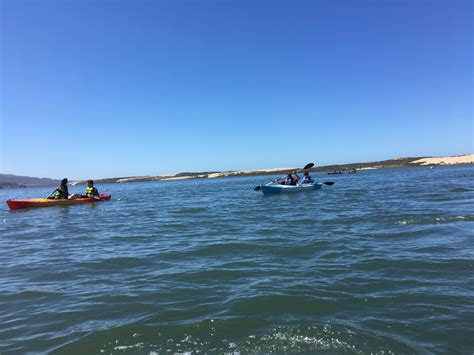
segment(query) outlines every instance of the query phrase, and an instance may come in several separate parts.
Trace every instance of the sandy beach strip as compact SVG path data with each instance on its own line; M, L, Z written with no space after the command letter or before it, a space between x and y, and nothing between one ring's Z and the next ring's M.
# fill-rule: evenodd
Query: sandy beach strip
M412 164L427 165L444 165L467 164L474 164L474 154L468 154L466 155L455 156L439 157L432 157L420 159L415 161L411 162Z

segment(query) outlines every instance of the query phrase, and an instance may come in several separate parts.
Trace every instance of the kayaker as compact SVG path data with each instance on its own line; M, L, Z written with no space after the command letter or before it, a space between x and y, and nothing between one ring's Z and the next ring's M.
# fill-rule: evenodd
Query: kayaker
M305 184L310 184L315 182L311 177L308 172L309 171L305 171L304 174L303 180L300 183L300 185Z
M299 180L299 177L296 173L294 178L292 173L289 174L288 174L284 181L284 185L296 185Z
M86 188L84 197L93 198L100 198L100 196L98 190L93 186L94 184L93 180L88 180L87 182L87 186Z
M62 178L60 185L54 190L52 194L54 196L49 196L48 199L68 199L69 197L68 188L67 184L69 179L65 178L63 180Z

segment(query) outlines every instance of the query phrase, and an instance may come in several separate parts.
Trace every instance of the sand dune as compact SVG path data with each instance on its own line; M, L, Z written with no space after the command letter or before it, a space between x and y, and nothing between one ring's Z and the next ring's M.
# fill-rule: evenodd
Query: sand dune
M412 164L427 165L443 165L466 164L474 164L474 154L468 154L466 155L457 156L437 157L432 157L420 159L415 161L411 162Z

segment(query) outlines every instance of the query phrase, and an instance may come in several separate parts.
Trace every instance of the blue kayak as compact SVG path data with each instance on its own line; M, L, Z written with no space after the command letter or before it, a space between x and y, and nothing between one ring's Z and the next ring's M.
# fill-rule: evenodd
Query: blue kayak
M287 193L294 192L298 192L312 190L316 190L321 189L323 184L321 183L305 184L293 186L291 185L281 185L273 183L268 183L270 184L263 185L262 184L261 189L264 194Z

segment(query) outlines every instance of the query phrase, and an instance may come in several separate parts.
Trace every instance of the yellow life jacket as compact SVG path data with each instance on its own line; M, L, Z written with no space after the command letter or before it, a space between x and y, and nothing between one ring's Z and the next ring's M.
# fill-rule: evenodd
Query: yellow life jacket
M85 194L88 197L96 196L94 194L94 187L86 187Z
M64 188L61 185L61 190L59 188L57 189L56 190L54 194L54 198L57 199L67 199L68 197L67 193L64 192L66 191L61 191Z

